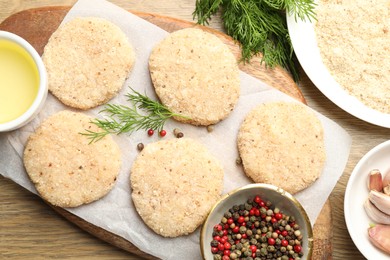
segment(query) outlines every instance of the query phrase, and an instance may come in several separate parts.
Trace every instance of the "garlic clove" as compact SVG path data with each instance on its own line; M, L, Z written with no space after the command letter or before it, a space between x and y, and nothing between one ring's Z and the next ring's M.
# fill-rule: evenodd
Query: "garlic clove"
M382 176L381 172L377 169L374 169L369 172L368 183L368 188L371 192L371 190L375 190L381 192L383 191L383 185Z
M382 225L378 224L374 226L369 228L368 231L369 240L371 241L373 245L385 252L389 254L390 254L390 225Z

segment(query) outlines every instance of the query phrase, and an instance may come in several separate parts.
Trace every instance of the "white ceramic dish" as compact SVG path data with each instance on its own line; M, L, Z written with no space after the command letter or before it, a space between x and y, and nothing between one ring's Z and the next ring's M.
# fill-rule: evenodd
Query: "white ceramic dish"
M314 27L314 23L307 21L304 22L299 19L296 20L292 15L287 15L287 23L289 33L295 53L302 67L310 79L319 90L329 99L343 110L360 119L379 126L390 128L390 114L381 113L365 105L356 98L348 94L334 79L322 61L317 43Z
M47 96L48 91L47 78L47 74L42 60L40 56L32 46L25 40L19 36L15 34L8 32L4 31L0 31L0 39L3 39L11 41L17 44L26 50L33 59L38 70L39 76L39 83L38 92L36 97L31 106L21 115L17 118L11 121L3 123L0 123L0 132L10 131L21 127L29 122L40 110L42 108ZM20 75L21 77L24 75Z
M355 167L349 179L345 193L344 204L344 209L345 219L350 236L358 249L367 259L377 260L382 259L390 259L390 256L384 253L371 244L369 240L367 230L373 221L368 217L364 209L363 205L368 196L369 192L367 186L368 173L373 169L378 169L383 173L387 172L390 168L390 140L378 145L365 154Z
M291 216L295 216L297 222L300 226L300 230L303 235L303 247L304 256L300 259L311 259L313 244L313 233L310 221L303 207L292 195L280 188L267 184L250 184L232 191L222 197L212 209L201 229L200 244L202 255L206 260L212 260L213 256L211 252L211 247L210 243L212 239L212 234L214 225L218 224L225 212L229 210L233 205L244 204L248 199L259 195L263 200L272 202L274 206L280 208L283 212L283 213Z

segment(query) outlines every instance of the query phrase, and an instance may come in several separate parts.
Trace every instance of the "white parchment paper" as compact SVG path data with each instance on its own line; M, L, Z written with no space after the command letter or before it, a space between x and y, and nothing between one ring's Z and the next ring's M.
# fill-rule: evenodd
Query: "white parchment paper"
M164 238L156 234L145 225L137 213L132 203L129 179L131 165L138 153L136 147L137 143L141 142L145 144L159 140L158 136L148 137L145 131L140 131L129 135L114 136L120 146L123 154L123 163L117 183L112 191L106 196L100 200L91 204L68 210L89 222L125 238L143 251L163 259L200 259L199 238L199 228L193 234L176 238ZM236 165L236 159L238 155L236 140L239 127L245 116L251 109L260 103L279 100L298 102L293 99L245 73L241 72L240 76L241 84L241 95L237 106L231 115L225 120L216 125L214 131L210 133L203 127L197 127L176 122L172 120L168 121L164 127L169 134L163 138L174 138L172 132L174 128L179 127L187 137L197 139L207 147L223 164L225 175L223 193L247 184L252 183L245 175L241 167ZM124 96L129 91L128 86L157 100L151 83L147 64L150 52L154 45L165 37L168 33L156 26L104 0L80 0L73 7L67 15L63 22L79 16L92 16L105 18L119 26L127 35L136 52L136 63L122 91L109 103L119 103L128 104ZM299 200L306 210L312 223L314 223L324 204L339 178L342 174L348 159L351 142L350 136L338 125L321 114L317 113L325 129L325 141L327 160L321 177L313 185L296 195ZM67 108L50 94L42 111L31 123L16 131L0 134L0 173L32 192L37 193L33 185L28 178L23 166L22 157L24 146L28 137L46 117L54 113ZM99 107L84 113L97 117L101 107Z

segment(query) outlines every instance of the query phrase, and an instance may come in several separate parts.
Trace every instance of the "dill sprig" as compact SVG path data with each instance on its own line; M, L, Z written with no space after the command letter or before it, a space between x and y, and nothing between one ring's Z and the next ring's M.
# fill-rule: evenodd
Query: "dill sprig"
M299 18L303 20L307 19L310 21L315 19L315 4L313 0L196 0L193 16L197 20L199 24L208 24L211 17L221 10L221 17L227 33L235 40L241 43L242 59L246 63L255 55L262 52L262 58L261 62L272 68L279 65L288 70L292 75L295 81L299 80L298 70L293 58L293 49L288 32L285 12L294 15L295 19Z
M143 95L131 88L132 92L126 94L127 99L131 104L131 106L120 105L116 104L106 104L104 108L98 113L104 113L105 117L102 119L96 118L90 121L102 130L102 131L95 132L91 130L87 129L81 134L86 136L90 139L90 143L98 141L109 134L131 133L143 129L145 130L150 129L161 131L166 121L170 118L176 116L178 117L189 118L183 115L171 112L170 110L160 103L151 99L145 95Z

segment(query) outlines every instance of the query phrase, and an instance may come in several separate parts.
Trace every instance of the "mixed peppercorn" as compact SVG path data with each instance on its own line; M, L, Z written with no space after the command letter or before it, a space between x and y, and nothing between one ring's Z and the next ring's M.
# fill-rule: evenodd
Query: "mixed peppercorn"
M302 236L299 225L296 222L294 216L289 216L285 214L277 207L273 207L271 202L263 200L258 196L248 199L245 204L235 205L226 212L219 223L214 226L213 233L213 238L210 244L213 255L215 260L242 259L254 260L267 259L287 260L294 259L299 259L303 256L302 245Z

